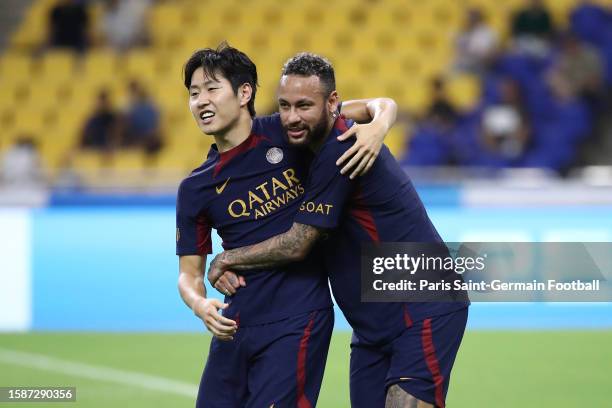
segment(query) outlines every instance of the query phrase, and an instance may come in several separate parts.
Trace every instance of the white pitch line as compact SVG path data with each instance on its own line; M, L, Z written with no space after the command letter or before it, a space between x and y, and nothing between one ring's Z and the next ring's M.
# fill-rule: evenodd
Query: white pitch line
M165 378L136 372L127 371L101 366L93 365L70 361L38 354L11 350L0 348L0 362L26 367L55 372L69 375L81 378L86 378L99 381L106 381L116 383L123 385L129 385L155 391L181 395L195 399L198 389L195 385Z

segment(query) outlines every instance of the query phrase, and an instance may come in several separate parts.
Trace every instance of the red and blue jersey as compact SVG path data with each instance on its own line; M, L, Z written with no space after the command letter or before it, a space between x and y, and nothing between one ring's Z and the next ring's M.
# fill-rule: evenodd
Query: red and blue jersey
M304 184L310 160L309 156L289 147L278 114L254 119L249 137L239 145L225 152L219 152L214 144L211 148L206 161L181 183L178 191L176 220L177 230L176 255L205 255L212 252L211 229L216 229L223 242L224 249L231 249L257 243L289 230L296 212L300 205L304 194ZM247 286L238 290L234 296L225 299L230 305L224 312L225 316L238 320L241 326L261 324L279 320L305 312L326 308L332 305L325 272L318 256L314 254L304 261L273 269L247 271Z
M334 297L360 340L366 343L381 343L393 339L414 322L467 307L467 302L391 303L361 302L360 258L359 253L362 243L373 242L442 242L409 178L399 165L385 145L368 174L353 180L340 173L335 163L340 156L353 145L355 139L339 142L333 134L340 135L352 124L341 117L335 122L334 131L326 140L311 163L305 194L294 222L334 230L333 239L325 240L326 264Z

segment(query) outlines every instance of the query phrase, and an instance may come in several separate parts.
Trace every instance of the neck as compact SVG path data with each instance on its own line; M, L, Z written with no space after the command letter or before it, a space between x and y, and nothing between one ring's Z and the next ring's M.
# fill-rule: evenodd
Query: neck
M214 135L215 142L220 153L225 152L237 146L246 140L250 134L252 126L252 119L248 111L242 110L237 120L229 126L228 129L218 134Z
M328 124L322 137L315 140L310 143L309 142L308 148L313 152L317 153L328 137L330 137L331 132L334 127L335 123L337 119L330 115L330 119Z

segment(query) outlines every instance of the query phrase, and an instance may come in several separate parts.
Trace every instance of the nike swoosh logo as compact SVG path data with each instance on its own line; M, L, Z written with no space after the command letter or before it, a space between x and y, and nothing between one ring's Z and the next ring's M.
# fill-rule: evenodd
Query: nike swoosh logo
M228 183L231 177L230 177L221 185L216 187L216 190L217 194L221 194L224 190Z

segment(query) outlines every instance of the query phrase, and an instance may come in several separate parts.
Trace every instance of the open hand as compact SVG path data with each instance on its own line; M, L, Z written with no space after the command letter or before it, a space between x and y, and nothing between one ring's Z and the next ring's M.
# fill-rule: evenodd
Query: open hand
M350 172L350 179L363 175L369 171L376 159L382 147L386 130L376 123L371 122L366 124L355 124L343 134L337 137L338 141L343 141L355 136L356 140L355 144L350 148L337 160L336 165L340 166L348 160L341 170L341 174L346 174Z

